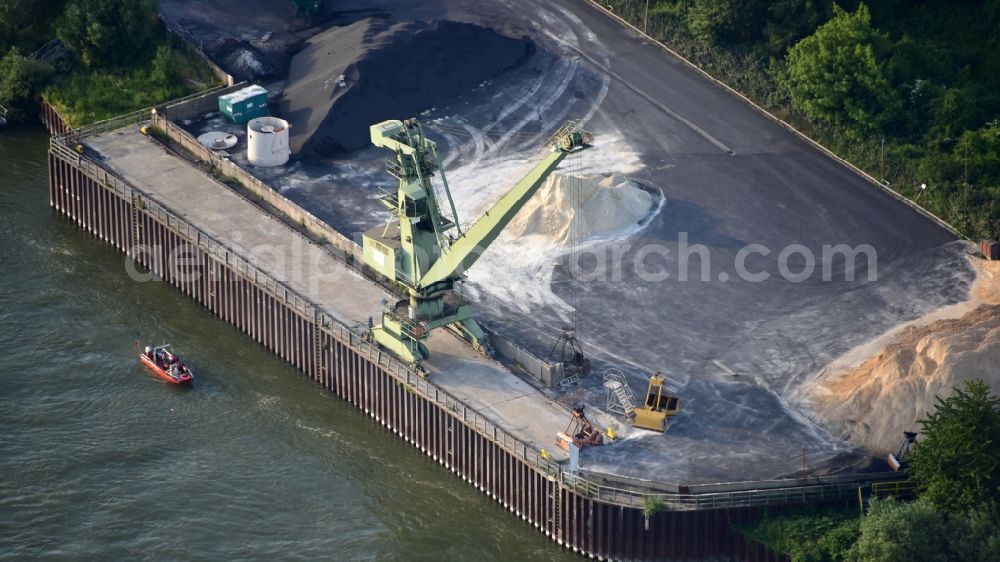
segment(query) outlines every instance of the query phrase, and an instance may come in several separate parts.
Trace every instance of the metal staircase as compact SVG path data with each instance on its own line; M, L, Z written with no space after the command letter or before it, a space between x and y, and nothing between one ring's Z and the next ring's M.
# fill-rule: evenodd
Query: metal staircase
M561 544L562 543L561 520L561 513L562 509L561 504L561 487L559 481L552 481L550 484L550 492L549 496L551 509L550 520L552 536Z
M633 416L636 405L634 396L621 370L617 368L610 368L605 371L603 379L603 385L607 391L607 396L606 411L618 414L628 417Z
M570 375L564 378L558 382L558 386L562 389L564 389L576 384L581 381L581 377L579 372L575 372Z
M317 310L314 314L314 327L313 362L315 378L322 383L324 378L323 359L323 344L322 339L323 317L321 313Z
M132 247L125 249L135 260L139 253L139 246L142 240L141 215L140 211L141 199L134 197L132 203Z

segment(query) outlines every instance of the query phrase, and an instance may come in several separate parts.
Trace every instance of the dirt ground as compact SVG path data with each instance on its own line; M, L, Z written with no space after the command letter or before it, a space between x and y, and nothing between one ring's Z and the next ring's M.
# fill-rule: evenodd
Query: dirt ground
M944 395L971 379L984 379L996 392L1000 387L1000 263L969 257L978 274L969 301L941 309L904 325L840 358L821 373L818 383L808 392L808 404L819 419L827 424L835 434L878 453L894 452L902 440L903 431L919 430L919 420L933 408L935 396Z

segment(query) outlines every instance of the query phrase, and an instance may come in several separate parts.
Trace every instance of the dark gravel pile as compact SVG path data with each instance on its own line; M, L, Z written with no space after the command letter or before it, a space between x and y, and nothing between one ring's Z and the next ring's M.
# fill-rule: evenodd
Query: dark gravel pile
M280 111L283 117L292 123L291 147L294 154L327 157L341 152L366 147L369 142L369 125L383 120L408 118L439 104L526 60L535 48L527 38L512 38L475 25L448 21L413 22L392 25L381 21L366 19L344 27L327 30L308 40L305 47L293 57Z

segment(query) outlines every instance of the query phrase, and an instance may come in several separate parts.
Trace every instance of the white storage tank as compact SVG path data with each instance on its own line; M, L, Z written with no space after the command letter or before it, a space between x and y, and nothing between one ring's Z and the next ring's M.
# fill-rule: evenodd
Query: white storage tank
M259 117L248 122L248 143L247 154L249 162L254 165L264 167L271 167L284 165L289 159L290 154L289 141L289 131L290 125L283 119L272 117Z

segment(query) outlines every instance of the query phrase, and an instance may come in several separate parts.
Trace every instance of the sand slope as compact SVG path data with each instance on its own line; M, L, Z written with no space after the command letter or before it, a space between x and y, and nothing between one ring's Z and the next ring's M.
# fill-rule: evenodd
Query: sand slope
M410 22L392 25L370 18L346 26L328 29L309 39L303 49L293 57L280 113L293 124L290 143L293 154L312 153L323 156L366 147L369 142L369 125L383 120L408 118L445 101L520 63L532 52L533 46L527 39L512 38L478 26L450 21Z
M596 175L573 176L557 173L551 175L519 212L499 237L467 273L466 296L478 302L488 299L498 299L526 312L543 304L567 319L574 307L555 295L552 289L552 274L560 256L602 241L628 238L640 229L663 207L663 195L649 193L624 177Z
M985 379L996 392L1000 392L1000 262L987 262L977 258L970 258L979 272L970 300L904 326L874 345L841 359L821 374L819 382L809 393L807 402L834 433L880 454L894 450L900 443L903 431L919 429L917 421L933 408L935 395L947 395L955 387L973 378ZM862 359L866 352L883 345L881 351Z
M613 175L608 177L586 176L582 177L553 174L539 190L519 212L507 228L511 236L542 235L555 247L563 247L574 240L580 242L592 239L608 239L621 237L637 227L639 222L648 216L654 203L654 196L623 177Z

